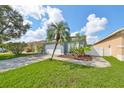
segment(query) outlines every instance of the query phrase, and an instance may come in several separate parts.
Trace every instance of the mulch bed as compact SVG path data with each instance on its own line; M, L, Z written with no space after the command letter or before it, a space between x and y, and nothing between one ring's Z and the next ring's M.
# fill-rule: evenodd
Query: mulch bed
M60 55L57 57L69 58L78 60L87 61L92 61L92 56L88 55L77 55L79 56L75 55L70 54L66 55Z

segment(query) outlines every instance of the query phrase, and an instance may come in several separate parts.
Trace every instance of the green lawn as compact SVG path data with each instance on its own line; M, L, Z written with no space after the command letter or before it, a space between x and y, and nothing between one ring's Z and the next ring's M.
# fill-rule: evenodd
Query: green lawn
M34 53L32 54L27 54L15 55L9 52L5 53L0 53L0 60L11 59L12 58L23 57L27 56L34 55Z
M0 87L39 87L124 87L124 63L119 61L113 57L103 57L107 60L112 64L112 67L108 68L97 68L87 67L69 63L59 61L55 60L51 61L50 60L46 60L42 62L32 64L28 66L20 68L6 72L2 73L0 73Z

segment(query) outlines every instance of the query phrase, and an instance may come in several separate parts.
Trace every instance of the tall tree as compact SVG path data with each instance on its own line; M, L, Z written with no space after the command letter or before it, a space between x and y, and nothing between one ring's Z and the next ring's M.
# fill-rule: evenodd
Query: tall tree
M82 38L84 43L83 44L85 48L87 45L86 35L83 35Z
M22 35L26 33L27 29L31 28L30 27L30 25L28 24L24 24L24 22L23 18L17 11L12 9L10 6L6 5L0 5L0 43L4 42L5 41L10 40L12 38L18 38Z
M86 37L86 35L80 35L80 33L77 33L76 36L77 40L79 43L79 48L80 46L80 42L83 42L84 48L87 44Z
M59 42L62 43L67 41L70 40L70 30L67 24L68 23L61 22L59 23L54 24L52 23L49 27L48 25L47 36L48 41L53 41L54 39L56 43L55 44L55 48L54 46L53 52L51 57L51 61L53 57L56 49Z
M78 43L79 46L77 47L80 47L81 38L80 33L77 33L76 36L76 38L79 44Z

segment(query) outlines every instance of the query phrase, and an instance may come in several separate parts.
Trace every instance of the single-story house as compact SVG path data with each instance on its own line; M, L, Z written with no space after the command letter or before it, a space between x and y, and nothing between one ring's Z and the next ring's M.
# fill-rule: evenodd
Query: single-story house
M46 54L51 55L53 52L53 50L55 46L55 40L48 42L47 40L44 40L40 41L36 41L27 43L27 45L24 50L24 52L29 52L38 53L42 53L42 52ZM72 38L71 36L71 41L62 43L63 44L60 43L58 44L56 50L54 54L57 55L67 54L70 50L70 48L79 47L79 43L80 43L80 46L83 46L84 41L83 40L79 42L80 41L78 41L77 37L73 36ZM42 49L40 48L43 48L43 51L41 51ZM44 47L41 47L42 46Z
M59 55L66 54L70 51L70 48L77 47L78 47L80 42L80 46L81 46L85 45L82 43L85 43L83 40L79 42L78 40L77 42L77 37L73 36L72 38L71 36L71 41L67 42L66 42L62 44L59 43L56 49L55 54L55 55ZM55 41L51 41L53 42L46 42L45 46L45 50L46 54L50 54L50 56L53 52L53 50L55 46Z
M119 59L120 60L124 60L124 28L120 28L122 29L119 29L103 39L95 43L93 46L94 51L97 51L96 52L96 56L97 55L102 56L113 56ZM93 49L92 52L94 55L95 53L95 52L93 53Z
M41 41L28 42L26 48L25 46L24 52L28 52L41 53L42 51L42 49L46 41L43 40Z

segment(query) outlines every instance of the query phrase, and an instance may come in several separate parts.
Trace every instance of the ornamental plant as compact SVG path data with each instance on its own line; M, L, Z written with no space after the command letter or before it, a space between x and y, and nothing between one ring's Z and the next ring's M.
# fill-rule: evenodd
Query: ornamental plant
M73 55L78 56L86 55L84 54L92 49L88 46L85 47L73 48L70 49L70 53Z

